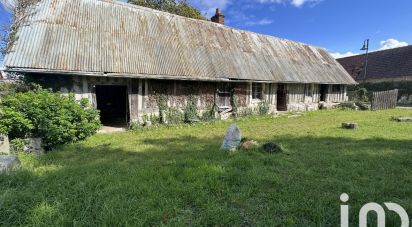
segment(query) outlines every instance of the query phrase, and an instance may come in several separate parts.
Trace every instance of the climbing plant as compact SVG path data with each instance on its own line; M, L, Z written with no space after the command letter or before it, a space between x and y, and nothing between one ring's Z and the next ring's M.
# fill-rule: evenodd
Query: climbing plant
M235 92L235 89L233 89L231 90L230 99L230 103L232 107L232 113L234 117L237 117L238 115L238 98Z
M198 97L195 95L189 95L187 99L187 103L184 112L184 119L186 123L191 123L197 121L198 121L198 109L197 105L198 101Z
M167 107L166 113L165 115L167 119L167 123L172 125L176 124L180 124L184 122L184 114L181 110L177 108L169 107L168 109Z
M159 113L159 122L160 124L164 124L167 123L166 115L168 107L168 96L164 94L160 93L161 94L155 94L155 98Z

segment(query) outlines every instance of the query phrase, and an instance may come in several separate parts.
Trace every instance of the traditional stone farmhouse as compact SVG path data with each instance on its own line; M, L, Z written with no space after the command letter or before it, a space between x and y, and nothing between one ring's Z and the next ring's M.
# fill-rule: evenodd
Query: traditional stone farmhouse
M403 47L385 50L369 53L368 58L368 64L366 68L366 78L365 76L366 54L337 59L338 61L355 80L359 82L376 83L398 81L412 81L412 46Z
M5 65L8 71L24 73L44 85L64 93L71 92L75 93L77 98L88 98L93 105L100 109L103 121L121 117L126 122L139 120L146 114L156 112L157 107L155 99L157 94L168 94L168 106L183 108L189 95L197 95L199 109L205 109L216 103L221 109L230 108L230 94L234 91L240 108L253 107L264 101L269 102L272 111L316 110L320 102L332 103L346 101L346 86L356 83L338 62L323 49L296 42L232 28L224 25L224 17L219 10L212 22L192 19L133 5L110 0L42 0L30 9L30 15L25 23L19 29L11 51L5 57Z

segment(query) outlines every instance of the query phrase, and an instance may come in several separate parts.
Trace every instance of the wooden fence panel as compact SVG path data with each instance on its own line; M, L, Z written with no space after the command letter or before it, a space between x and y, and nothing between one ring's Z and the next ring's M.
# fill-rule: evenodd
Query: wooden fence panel
M377 110L392 109L396 108L397 101L398 95L398 90L396 89L397 90L383 91L377 92L373 92L372 95L371 104L372 110Z

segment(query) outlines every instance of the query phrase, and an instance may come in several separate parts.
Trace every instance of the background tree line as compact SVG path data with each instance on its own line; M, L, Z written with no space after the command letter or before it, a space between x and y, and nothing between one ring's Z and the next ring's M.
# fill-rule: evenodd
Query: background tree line
M185 0L178 1L176 0L128 0L129 3L137 5L154 9L186 17L203 20L207 20L206 19L201 13L198 9L192 6Z

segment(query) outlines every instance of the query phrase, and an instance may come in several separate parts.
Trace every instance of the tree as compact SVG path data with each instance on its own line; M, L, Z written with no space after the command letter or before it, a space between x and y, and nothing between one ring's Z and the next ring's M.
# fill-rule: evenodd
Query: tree
M27 9L32 6L39 2L41 0L0 0L0 4L11 14L12 18L11 22L7 22L1 25L0 34L0 46L1 54L3 55L9 52L17 38L17 30L22 24L30 15Z
M203 20L206 20L206 18L202 16L201 12L196 8L192 6L185 0L177 1L179 0L129 0L129 3L137 5L154 9L186 17Z

